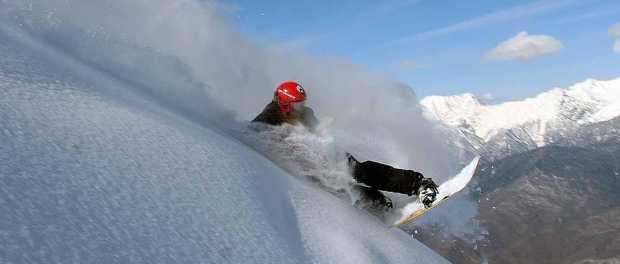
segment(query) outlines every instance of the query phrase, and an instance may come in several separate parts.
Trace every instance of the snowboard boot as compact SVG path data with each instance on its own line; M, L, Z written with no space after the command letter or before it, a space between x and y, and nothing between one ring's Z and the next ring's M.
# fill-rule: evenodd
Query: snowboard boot
M381 212L385 212L390 210L393 206L391 199L382 194L379 190L364 186L360 185L353 185L353 191L359 194L359 199L355 203L356 207L372 211Z
M438 192L437 186L431 178L423 178L420 182L418 188L417 194L420 201L423 205L427 208L431 207L433 203L436 199Z

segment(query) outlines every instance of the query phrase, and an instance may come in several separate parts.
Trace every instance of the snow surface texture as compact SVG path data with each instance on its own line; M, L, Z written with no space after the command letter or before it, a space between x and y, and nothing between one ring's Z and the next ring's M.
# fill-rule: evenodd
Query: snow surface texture
M446 197L454 194L462 190L471 180L474 174L480 158L476 156L467 166L462 169L460 173L456 175L452 178L445 182L440 184L438 188L439 193L435 201L441 201ZM410 203L403 207L400 211L400 217L393 223L399 223L407 218L412 214L421 209L425 206L418 200L415 201Z
M562 128L574 126L580 126L609 120L620 115L620 79L600 81L590 79L565 89L556 88L532 98L526 99L522 101L508 102L496 105L484 105L470 93L457 96L430 96L423 99L421 103L424 107L426 116L432 119L441 121L449 126L458 128L475 135L487 143L503 131L521 127L539 147L545 145L549 133Z
M92 64L84 58L50 44L59 36L29 33L8 22L0 25L0 202L0 263L447 263L444 259L401 231L388 228L376 219L329 194L291 176L262 156L226 133L220 125L225 112L216 105L200 106L193 97L209 98L191 89L183 90L195 83L182 78L168 79L176 68L155 68L160 64L148 65L151 79L139 80L131 77L145 77L145 72L128 70L125 64ZM173 92L148 88L158 84L182 86ZM0 13L8 10L0 2ZM155 61L165 63L165 57L158 57Z

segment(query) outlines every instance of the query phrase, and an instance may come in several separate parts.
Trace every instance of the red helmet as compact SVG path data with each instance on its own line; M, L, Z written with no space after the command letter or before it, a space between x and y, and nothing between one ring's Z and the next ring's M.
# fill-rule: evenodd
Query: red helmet
M285 113L289 113L293 110L294 106L298 105L302 106L306 99L306 93L303 87L298 83L294 81L286 81L279 85L276 90L274 95L275 99L280 107L280 110Z

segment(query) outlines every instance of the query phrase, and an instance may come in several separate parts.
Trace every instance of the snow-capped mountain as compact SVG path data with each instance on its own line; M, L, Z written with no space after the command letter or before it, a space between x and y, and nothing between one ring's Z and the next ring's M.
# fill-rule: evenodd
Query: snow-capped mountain
M460 138L459 147L476 152L490 153L495 157L528 150L553 143L555 139L584 126L610 120L620 115L620 78L612 80L604 81L589 79L568 88L555 88L532 98L493 105L484 104L472 94L466 94L454 96L429 96L420 101L426 117L440 122L450 128L456 128L455 136Z
M475 188L479 193L478 218L483 238L471 244L440 229L425 228L416 237L455 263L568 263L600 263L616 261L619 245L616 220L620 212L616 190L619 182L618 157L620 133L620 79L606 81L588 80L564 89L556 88L525 100L492 105L483 103L471 94L443 97L435 96L424 98L421 103L427 118L437 120L449 135L445 140L466 155L473 153L482 154L485 160L476 176ZM438 240L436 233L442 234Z

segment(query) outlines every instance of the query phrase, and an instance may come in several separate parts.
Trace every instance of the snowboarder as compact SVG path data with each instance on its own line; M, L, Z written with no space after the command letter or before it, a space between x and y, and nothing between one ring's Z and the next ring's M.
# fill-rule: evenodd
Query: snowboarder
M279 85L276 90L273 99L252 122L260 122L276 126L286 123L293 125L300 123L310 130L314 130L319 120L314 116L314 111L310 108L305 106L306 97L306 93L302 86L296 82L288 81Z
M350 154L346 153L349 168L354 179L363 185L354 186L359 192L363 203L369 203L371 207L376 208L380 207L387 208L392 208L392 201L379 191L395 192L410 195L417 195L421 202L428 208L433 202L438 194L437 185L429 178L425 178L422 173L411 170L401 169L377 162L371 161L360 162ZM276 90L273 99L252 122L259 122L276 126L286 123L293 125L301 124L313 132L319 120L314 116L314 111L305 105L307 95L305 90L298 82L288 81L279 85Z

